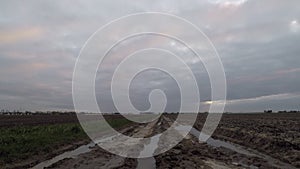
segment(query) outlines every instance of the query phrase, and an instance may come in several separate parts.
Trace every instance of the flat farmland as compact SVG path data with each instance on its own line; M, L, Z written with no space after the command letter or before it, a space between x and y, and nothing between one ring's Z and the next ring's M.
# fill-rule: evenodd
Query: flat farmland
M75 114L59 114L55 115L51 114L41 114L37 115L0 115L0 168L29 168L40 162L48 159L65 152L76 148L82 145L91 142L89 138L81 127ZM128 124L129 120L125 119L117 115L105 117L112 127L117 129Z
M292 164L295 166L300 167L300 114L296 113L253 113L251 114L224 114L220 123L213 136L215 138L234 143L256 150L265 154L269 155L274 158L279 159L287 163ZM198 116L198 121L195 125L196 128L201 129L203 124L203 116Z
M205 142L201 142L198 137L208 114L199 113L196 121L190 133L181 142L171 149L164 153L156 155L152 158L138 159L120 157L105 150L92 143L79 124L75 114L41 115L12 116L6 115L1 115L0 140L0 168L87 168L188 168L231 168L300 168L300 152L300 116L296 113L259 113L237 114L223 114L222 118L212 137ZM103 118L114 128L127 136L138 137L142 132L148 137L156 135L165 131L174 123L179 126L181 125L173 121L177 118L177 114L162 114L159 118L149 123L138 124L126 119L120 115L107 115ZM165 143L164 138L161 137L157 143L156 149ZM90 115L85 119L90 120L95 119L95 116ZM114 146L118 149L118 144Z
M21 126L25 126L44 125L55 124L72 123L76 123L78 122L77 118L75 114L59 114L55 115L51 114L39 114L35 115L0 115L0 127L4 127Z

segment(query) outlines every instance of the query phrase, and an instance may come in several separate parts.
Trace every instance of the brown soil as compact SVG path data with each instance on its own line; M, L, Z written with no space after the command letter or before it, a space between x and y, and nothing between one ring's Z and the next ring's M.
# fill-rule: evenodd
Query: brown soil
M244 147L245 149L250 148L273 157L274 158L300 168L300 132L300 115L293 113L285 114L224 114L218 127L212 137L218 139L228 141ZM172 149L155 157L157 168L246 168L255 167L264 169L275 168L285 168L283 167L275 167L269 164L266 159L259 158L254 156L247 156L222 147L213 147L205 143L199 143L196 137L189 136ZM114 155L96 146L91 152L81 155L74 159L65 159L51 166L50 168L136 168L138 161L134 159L125 158ZM150 136L160 133L168 128L170 124L161 118L160 121L160 126L155 125L151 130ZM194 127L200 131L207 114L199 114L197 121ZM138 130L142 130L146 127L140 126L136 126L134 130L131 125L124 133L127 135L134 135ZM176 118L176 115L163 115L171 119ZM241 161L247 166L241 166Z
M262 114L227 114L223 115L222 119L217 129L213 135L214 138L216 138L228 141L254 149L281 160L285 162L293 165L297 167L300 167L300 122L300 115L296 113ZM204 115L197 117L199 119L195 127L201 130L203 123Z

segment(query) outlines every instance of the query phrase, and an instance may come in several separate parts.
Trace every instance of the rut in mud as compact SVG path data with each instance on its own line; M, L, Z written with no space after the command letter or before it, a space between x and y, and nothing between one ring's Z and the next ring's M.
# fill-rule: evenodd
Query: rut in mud
M265 154L249 148L233 143L211 138L204 142L199 141L200 132L193 127L189 134L177 145L170 150L162 154L153 157L136 159L126 158L111 154L92 143L86 146L81 147L82 151L73 151L69 154L67 153L58 160L57 159L44 162L35 167L36 169L45 167L52 168L141 168L145 169L150 168L185 168L189 165L189 168L292 168L297 168L289 164ZM124 129L123 133L127 133L127 135L137 137L140 135L154 136L149 143L139 150L140 156L144 153L154 153L164 142L162 137L161 139L159 134L169 128L172 123L173 125L172 117L163 116L157 121L155 121L146 125L141 125L133 129L129 128ZM189 128L187 126L177 124L177 130L185 130Z

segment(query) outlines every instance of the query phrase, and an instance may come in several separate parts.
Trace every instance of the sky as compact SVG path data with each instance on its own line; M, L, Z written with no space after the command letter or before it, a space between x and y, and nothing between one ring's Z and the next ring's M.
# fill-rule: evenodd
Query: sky
M237 112L249 112L262 111L266 109L281 110L300 110L300 17L300 4L299 0L284 1L280 0L197 0L193 1L173 0L134 1L130 0L114 1L82 0L33 0L21 1L12 0L0 2L0 109L9 110L36 110L73 110L72 93L72 76L76 60L82 47L90 36L98 29L113 20L123 16L140 12L162 12L182 17L200 28L216 47L224 67L227 83L227 103L224 111ZM168 48L173 48L188 64L195 74L199 89L201 99L200 110L205 112L211 103L209 79L201 62L193 60L188 52L180 53L184 47L169 39L145 36L133 39L118 47L116 52L111 55L99 70L96 79L96 96L100 107L106 112L115 111L108 85L115 67L124 57L130 46L139 45L144 46L152 43L164 45ZM158 88L163 90L168 100L165 111L177 111L180 101L180 94L176 81L169 76L159 71L151 70L140 74L132 82L129 93L133 105L141 111L147 110L149 106L148 96L151 91ZM153 53L140 53L151 59ZM195 38L193 46L200 47ZM175 63L166 61L170 65L176 67ZM104 49L99 48L99 52L104 52ZM172 31L178 28L169 28ZM187 37L193 40L194 36Z

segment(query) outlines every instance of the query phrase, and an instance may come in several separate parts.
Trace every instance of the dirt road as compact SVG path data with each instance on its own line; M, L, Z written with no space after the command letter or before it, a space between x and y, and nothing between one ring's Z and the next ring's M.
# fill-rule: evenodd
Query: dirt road
M103 168L141 168L145 169L150 168L216 168L218 169L227 168L287 168L292 169L297 167L293 166L256 150L233 143L211 138L204 142L199 141L199 131L193 127L189 134L177 145L170 150L162 154L153 157L141 159L134 159L121 157L110 153L100 148L92 143L81 148L81 150L73 151L61 156L45 162L41 163L35 167L36 169L43 168ZM161 148L165 142L164 138L157 135L171 126L173 123L172 118L163 115L159 120L143 125L136 127L128 127L121 132L129 136L138 137L152 136L156 135L150 143L139 149L137 153L142 154L151 151L153 154ZM187 127L179 124L175 126L181 130L185 130ZM113 145L117 147L119 145Z

